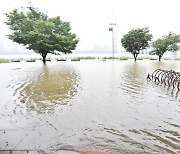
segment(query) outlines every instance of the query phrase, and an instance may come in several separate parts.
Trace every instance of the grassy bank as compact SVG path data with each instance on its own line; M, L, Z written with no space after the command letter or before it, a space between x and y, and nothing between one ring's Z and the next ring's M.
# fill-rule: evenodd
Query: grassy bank
M49 57L45 60L48 61L54 60L59 61L72 61L89 60L95 60L106 61L113 60L113 57L109 56L111 57L105 57L99 56L101 57L93 56L86 56L82 57L78 56L80 57L65 57L49 58ZM25 59L21 58L17 59L10 59L0 58L0 63L18 62L22 61L31 62L35 62L37 60L42 60L42 58L31 58ZM114 60L118 61L125 60L131 60L135 59L131 56L116 56L115 55ZM139 56L137 59L137 61L142 60L152 60L156 61L157 60L158 62L158 58L156 57L148 56L144 57L146 56ZM167 57L163 57L162 60L172 60L171 58ZM180 60L180 58L178 57L176 58L172 59L174 60Z
M87 60L103 60L103 61L115 59L113 60L127 60L132 59L130 60L134 59L134 58L130 56L126 56L114 57L114 58L110 56L111 57L98 57L92 56L89 56L85 57L77 57L72 59ZM144 56L140 56L136 59L139 60L159 60L157 59L159 58L150 56L142 57ZM162 60L172 60L171 58L167 57L163 57ZM175 58L174 60L180 60L180 58Z
M4 59L0 59L0 63L9 63L11 61Z

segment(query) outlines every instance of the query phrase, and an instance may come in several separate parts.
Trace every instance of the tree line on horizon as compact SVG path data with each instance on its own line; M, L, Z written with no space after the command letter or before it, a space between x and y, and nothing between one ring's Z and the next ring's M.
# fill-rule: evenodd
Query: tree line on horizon
M7 19L6 23L12 31L12 33L8 35L8 38L14 42L24 45L28 49L40 54L43 59L43 63L46 64L46 57L48 53L56 54L65 53L65 54L70 53L75 49L79 41L75 34L71 32L71 27L69 22L62 21L59 16L55 17L49 18L47 14L41 12L36 8L31 6L22 9L22 10L15 9L10 12L5 14ZM132 53L135 61L137 60L137 57L141 50L145 49L151 45L153 49L150 54L159 56L159 62L163 55L168 51L177 52L180 48L179 44L180 42L180 35L171 32L168 34L152 42L151 41L153 37L150 33L149 28L145 27L146 28L135 28L131 30L126 34L122 36L121 42L126 51Z

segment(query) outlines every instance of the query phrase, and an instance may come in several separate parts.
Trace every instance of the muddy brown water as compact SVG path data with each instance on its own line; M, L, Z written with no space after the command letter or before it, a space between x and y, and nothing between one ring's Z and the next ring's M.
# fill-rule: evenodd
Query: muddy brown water
M9 153L59 153L97 153L110 153L114 154L129 153L180 153L180 95L176 90L163 85L158 85L152 82L147 82L146 77L148 73L152 73L157 68L172 70L180 72L180 61L163 61L161 62L146 60L134 62L133 60L123 61L94 61L66 62L47 62L47 66L43 66L42 62L30 63L23 62L17 63L0 64L0 153L4 154Z

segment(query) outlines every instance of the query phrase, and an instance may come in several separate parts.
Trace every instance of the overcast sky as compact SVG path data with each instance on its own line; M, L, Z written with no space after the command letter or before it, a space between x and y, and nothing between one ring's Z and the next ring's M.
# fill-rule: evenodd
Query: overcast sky
M133 28L149 27L151 32L155 38L165 35L170 31L180 34L180 0L31 0L32 4L40 10L40 11L45 12L50 16L60 16L63 20L71 22L72 31L77 34L77 37L81 39L77 47L77 50L93 50L100 49L104 50L107 48L111 47L112 33L108 31L110 22L116 19L117 28L116 37L116 44L120 46L120 40L123 35ZM7 39L6 35L10 32L7 26L3 22L5 21L5 17L4 13L10 11L14 8L19 8L22 6L28 6L28 0L5 0L0 6L0 46L4 46L4 49L12 47L12 43ZM117 50L121 50L120 48Z

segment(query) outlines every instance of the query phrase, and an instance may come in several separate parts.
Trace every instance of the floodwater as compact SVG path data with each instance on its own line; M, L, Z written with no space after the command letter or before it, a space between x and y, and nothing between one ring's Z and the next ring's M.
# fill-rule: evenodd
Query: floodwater
M180 72L180 65L179 61L164 61L160 62L156 61L145 60L134 62L133 60L123 61L100 61L96 60L88 61L84 61L77 62L55 62L57 61L47 62L47 66L43 66L42 62L29 63L27 62L0 64L0 153L4 154L9 153L15 153L19 154L30 153L34 154L39 153L68 154L79 153L90 154L90 150L95 152L92 154L99 153L118 154L161 153L180 153L180 95L176 89L162 85L146 81L147 73L151 74L157 68L172 70Z

